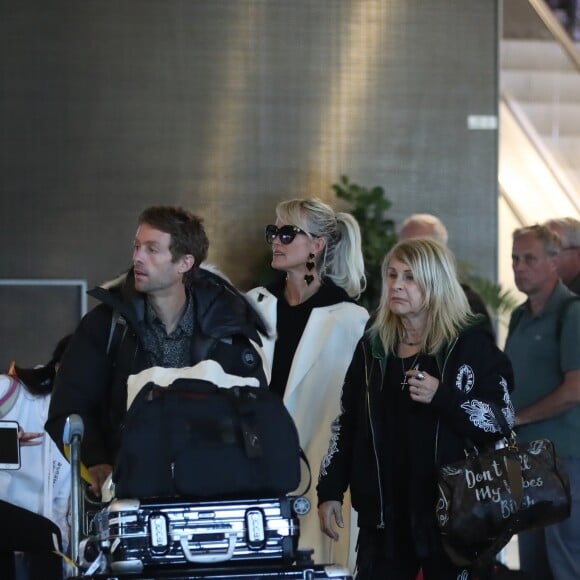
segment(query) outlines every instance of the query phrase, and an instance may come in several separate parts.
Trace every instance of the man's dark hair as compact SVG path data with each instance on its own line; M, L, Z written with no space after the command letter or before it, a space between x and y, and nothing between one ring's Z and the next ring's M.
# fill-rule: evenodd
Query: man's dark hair
M138 224L140 225L145 223L163 232L170 234L171 238L170 248L173 262L185 255L189 254L193 255L195 262L193 268L184 276L184 280L191 280L195 272L207 257L209 241L204 228L202 219L184 208L175 206L154 206L146 209L139 215Z

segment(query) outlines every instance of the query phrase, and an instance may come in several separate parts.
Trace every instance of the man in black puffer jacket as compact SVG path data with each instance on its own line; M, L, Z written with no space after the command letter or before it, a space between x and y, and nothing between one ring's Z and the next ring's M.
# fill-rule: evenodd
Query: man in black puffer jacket
M73 337L62 362L56 382L46 427L52 438L61 446L63 429L67 416L73 413L79 414L86 424L81 450L81 459L90 471L93 493L99 495L103 483L111 472L119 442L119 430L127 408L127 376L155 366L172 368L189 367L205 360L217 361L228 374L254 378L257 386L267 386L258 331L266 332L261 319L241 294L224 279L200 266L207 256L209 243L200 218L179 207L158 206L145 209L139 218L133 253L133 268L125 275L110 284L92 290L89 294L102 302L83 318Z

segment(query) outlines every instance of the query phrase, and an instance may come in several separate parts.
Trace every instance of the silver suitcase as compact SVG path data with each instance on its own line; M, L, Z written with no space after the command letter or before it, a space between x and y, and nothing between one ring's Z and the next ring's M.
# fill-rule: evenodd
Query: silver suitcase
M119 573L136 573L153 568L202 566L228 562L233 564L253 561L289 563L294 562L299 534L299 524L296 511L302 512L304 498L280 498L219 501L165 501L124 499L113 501L96 516L93 523L100 550L107 554L111 571Z

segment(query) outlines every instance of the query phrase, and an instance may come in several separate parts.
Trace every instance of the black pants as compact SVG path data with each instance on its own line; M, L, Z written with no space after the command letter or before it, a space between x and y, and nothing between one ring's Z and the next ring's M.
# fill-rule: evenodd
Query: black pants
M415 580L419 570L423 570L424 580L470 580L472 576L469 570L457 567L450 561L442 549L429 557L421 559L415 555L413 547L410 542L396 548L392 556L387 556L386 543L384 533L379 530L362 528L359 533L357 556L357 570L355 580Z
M29 574L30 580L63 580L63 567L61 557L53 553L54 548L53 533L57 537L59 549L62 549L62 543L60 529L51 521L44 517L4 501L0 501L0 579L5 580L13 580L15 576L14 552L19 551L27 553Z

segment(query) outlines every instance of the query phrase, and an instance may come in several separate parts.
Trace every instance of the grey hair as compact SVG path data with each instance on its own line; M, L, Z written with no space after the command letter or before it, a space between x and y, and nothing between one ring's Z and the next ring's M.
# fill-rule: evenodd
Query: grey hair
M445 246L448 244L448 230L438 217L432 214L426 213L415 213L404 220L400 230L401 231L408 225L413 224L417 224L430 227L432 230L431 238Z
M527 226L514 230L512 237L514 241L525 235L531 235L542 242L546 254L553 256L558 254L562 248L562 242L559 235L545 225L536 224L531 226Z
M554 227L558 229L557 233L561 240L563 248L568 248L572 247L576 248L580 248L580 220L572 217L566 217L564 218L550 219L543 224L552 230Z

